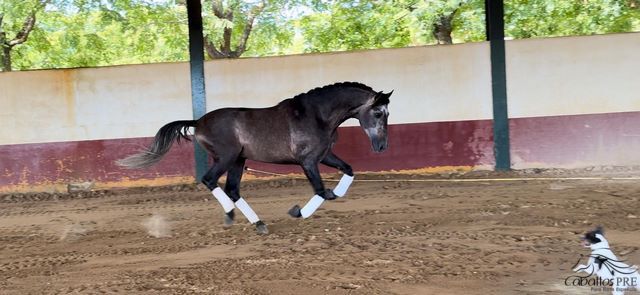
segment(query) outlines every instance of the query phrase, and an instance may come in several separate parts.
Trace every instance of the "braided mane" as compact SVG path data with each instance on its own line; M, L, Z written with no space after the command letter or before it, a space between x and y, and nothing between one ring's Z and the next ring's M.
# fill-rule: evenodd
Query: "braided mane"
M298 99L310 95L319 94L331 90L338 88L350 87L355 88L361 89L367 91L376 92L372 88L364 84L357 82L352 82L347 81L343 82L340 82L320 87L315 88L304 93L299 94L293 97L293 99Z

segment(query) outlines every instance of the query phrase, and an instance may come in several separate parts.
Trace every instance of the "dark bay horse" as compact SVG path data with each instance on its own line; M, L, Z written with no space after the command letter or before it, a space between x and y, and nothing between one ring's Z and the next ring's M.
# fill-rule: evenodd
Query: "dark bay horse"
M118 165L128 168L144 168L159 162L171 147L172 143L181 139L190 140L187 134L189 127L195 127L195 139L205 149L215 162L202 180L225 210L225 226L233 225L234 208L238 208L257 229L260 234L268 233L267 227L240 195L239 186L244 169L246 159L270 163L300 165L313 188L315 195L302 209L297 204L288 213L295 217L309 217L324 200L332 200L345 194L353 178L352 167L336 156L331 149L337 138L337 127L350 118L356 118L371 141L374 152L383 152L387 147L387 126L389 98L393 91L386 93L373 91L371 87L356 82L342 82L318 88L282 101L274 107L256 109L246 108L225 108L212 111L197 120L174 121L163 126L157 133L151 146L146 150L117 161ZM319 163L338 169L345 173L334 190L325 189L318 167ZM226 171L227 177L224 191L218 187L218 180Z

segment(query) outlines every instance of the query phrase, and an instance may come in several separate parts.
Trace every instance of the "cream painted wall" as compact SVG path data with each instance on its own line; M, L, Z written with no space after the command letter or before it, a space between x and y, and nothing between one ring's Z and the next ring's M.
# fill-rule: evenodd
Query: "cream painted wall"
M506 62L509 117L526 117L640 111L640 33L627 33L625 34L601 35L585 37L569 37L545 39L533 39L510 41L506 43Z
M152 136L164 123L177 119L191 119L191 109L189 71L187 63L157 64L81 69L36 71L0 73L0 121L3 127L0 131L0 145L7 144L32 143Z
M316 87L343 81L355 81L364 83L379 91L386 91L394 90L390 106L390 124L405 123L488 119L492 118L489 48L487 43L472 43L463 45L445 46L434 46L335 53L217 61L207 63L205 68L207 88L207 110L233 106L265 107L274 105L283 99L291 97ZM355 120L346 125L358 124Z
M447 46L436 46L261 58L209 61L205 65L208 110L229 106L266 107L315 87L341 81L360 81L382 91L395 90L390 107L392 124L424 122L490 119L492 115L489 50L487 42ZM0 73L0 145L13 144L153 136L162 125L173 120L192 118L188 62L98 68ZM632 111L640 111L640 32L614 35L507 41L507 82L510 117L524 117Z
M482 119L491 118L488 43L476 43L451 46L437 46L262 58L210 61L205 64L208 110L229 106L262 107L274 105L281 100L323 85L341 81L360 81L378 90L388 91L395 89L391 106L390 123L406 123ZM0 144L34 143L153 136L162 125L173 120L192 118L188 63L164 63L85 69L55 70L0 73L0 122L8 128L0 128ZM354 121L347 124L358 124Z

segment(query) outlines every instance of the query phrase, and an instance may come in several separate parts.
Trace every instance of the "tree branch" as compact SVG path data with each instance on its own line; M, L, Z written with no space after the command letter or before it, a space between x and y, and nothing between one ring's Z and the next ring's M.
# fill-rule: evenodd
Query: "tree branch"
M233 21L233 13L232 9L225 9L223 4L221 0L213 0L212 3L212 9L214 13L215 16L220 19L224 19L229 21Z
M252 31L255 20L262 12L266 5L265 0L261 0L258 4L252 7L247 13L247 17L242 34L239 39L235 50L232 50L232 45L233 27L228 26L224 26L222 39L218 48L205 35L205 48L209 56L214 59L221 58L236 58L243 54L246 50L247 42ZM217 18L233 22L234 16L234 7L229 7L225 8L221 0L212 0L212 5L213 13Z
M23 24L22 29L17 33L15 38L6 44L10 47L24 43L33 29L35 25L37 12L45 7L51 0L41 0L38 4L32 11L30 15L28 16Z
M224 17L224 13L223 12L224 10L223 5L221 0L213 0L212 3L212 9L215 16L221 19L225 18Z
M209 40L207 36L205 36L204 39L204 46L207 53L210 57L214 59L225 58L226 56L216 48L214 44Z
M444 13L438 16L436 20L433 24L433 34L438 44L453 44L451 35L453 28L453 20L456 14L463 4L467 4L467 1L459 1L452 11L448 13Z
M30 33L33 29L36 21L35 12L32 12L32 14L28 16L23 25L22 29L17 33L15 38L7 43L11 47L12 47L16 45L24 43L27 39Z
M220 46L220 51L224 53L229 53L231 49L232 28L228 27L224 27L223 32L223 38L222 42Z
M249 13L242 35L240 39L237 47L235 51L238 57L246 51L246 45L249 37L253 28L253 25L256 17L261 14L265 7L265 1L260 1L262 2L253 7Z

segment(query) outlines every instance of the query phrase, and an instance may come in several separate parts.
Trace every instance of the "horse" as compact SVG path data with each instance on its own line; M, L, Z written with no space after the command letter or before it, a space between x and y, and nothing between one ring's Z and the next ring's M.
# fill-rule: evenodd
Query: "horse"
M365 84L354 82L341 82L317 88L284 100L274 106L265 108L224 108L211 111L197 120L182 120L169 123L160 128L150 146L145 150L116 161L117 165L126 168L145 168L156 164L170 149L174 141L191 140L188 132L190 127L195 127L194 136L196 142L213 158L214 163L201 180L225 210L224 226L229 228L234 222L234 208L238 208L249 221L255 225L258 234L268 234L267 226L240 195L239 186L247 159L269 163L300 165L312 187L315 194L304 207L296 205L287 212L293 217L309 218L324 200L332 200L344 196L354 177L352 167L333 153L332 148L337 139L337 128L346 120L352 118L358 119L361 126L370 140L374 152L382 152L388 148L387 128L389 99L392 93L377 92ZM325 189L318 167L320 163L341 171L343 175L334 190ZM227 172L226 184L223 191L218 185L218 179Z

